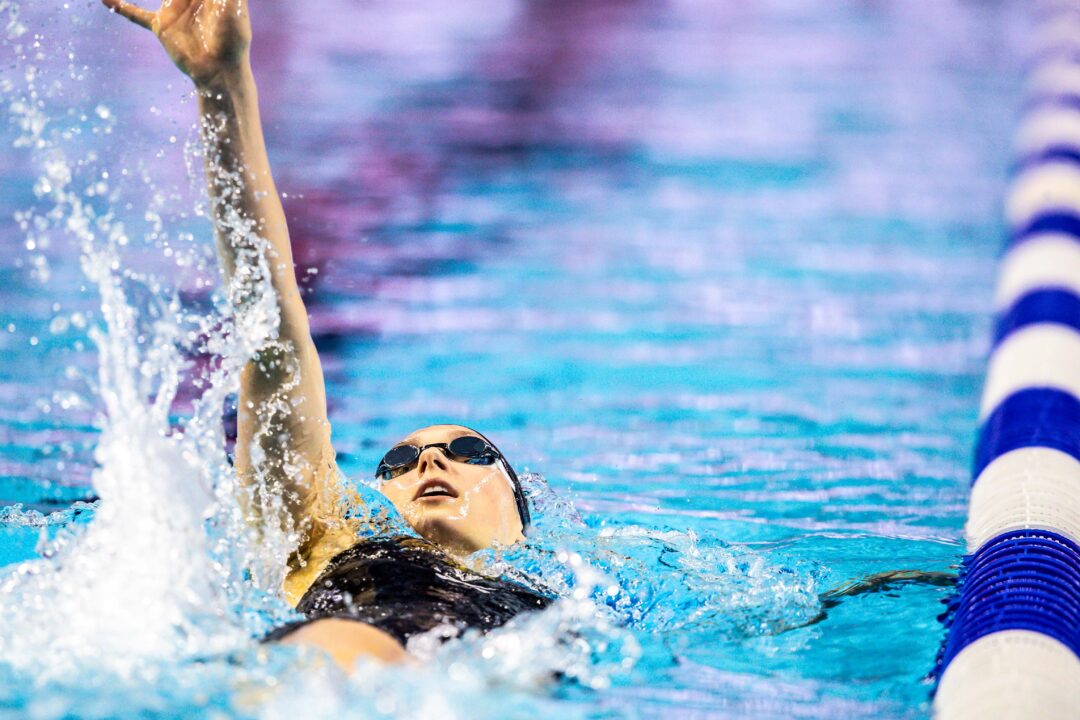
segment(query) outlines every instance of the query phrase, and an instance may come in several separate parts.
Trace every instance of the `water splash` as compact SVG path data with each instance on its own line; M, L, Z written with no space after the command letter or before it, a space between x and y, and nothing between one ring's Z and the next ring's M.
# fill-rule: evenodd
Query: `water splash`
M279 595L285 557L295 539L284 521L253 528L236 498L241 492L225 453L219 413L243 360L275 334L276 320L263 292L243 303L251 311L234 320L220 296L211 310L188 307L172 285L127 268L123 250L139 243L117 217L120 198L105 182L95 149L73 144L61 114L44 102L39 68L23 59L19 81L3 89L10 117L20 133L16 144L33 155L40 172L33 190L42 208L20 215L38 280L50 282L48 262L39 250L62 240L77 249L83 274L100 297L100 315L91 334L100 354L97 393L104 410L92 484L101 498L89 525L12 511L4 517L26 525L61 524L64 530L41 546L42 559L8 568L0 583L0 665L12 686L30 676L63 700L35 708L40 717L68 715L87 694L121 692L137 707L175 706L176 693L218 692L231 699L230 713L276 717L319 709L391 717L437 712L448 717L576 712L572 704L556 698L561 682L601 691L624 678L641 656L641 635L693 629L749 636L791 628L815 611L814 573L770 563L754 552L682 533L629 526L596 531L584 522L568 500L550 491L540 476L523 477L537 513L528 544L479 557L486 569L554 592L562 598L546 612L521 617L490 635L468 634L444 645L438 636L417 637L409 648L426 661L419 670L365 666L347 681L308 654L282 649L253 650L252 639L286 614ZM365 493L369 533L402 524L399 517ZM180 386L195 373L201 390L183 419L175 415ZM110 108L98 103L77 122L109 130L117 121ZM25 35L16 4L0 0L11 41ZM236 218L231 231L246 234L251 229ZM200 369L193 368L195 356L213 358ZM155 232L161 232L160 215L151 207ZM185 157L201 161L198 144ZM210 663L217 673L197 669Z
M46 514L33 509L26 509L20 502L0 509L0 525L11 527L45 528L56 527L66 527L75 522L77 518L91 518L98 505L97 502L89 502L77 501L67 508Z
M517 573L526 583L551 588L563 596L579 591L574 569L586 564L608 580L597 588L596 597L632 628L649 633L704 632L727 637L751 637L776 633L806 624L820 613L819 587L824 575L823 569L809 562L770 561L761 551L684 531L609 524L597 530L587 525L567 499L553 492L539 474L525 473L522 480L539 518L524 544L486 554L492 571Z
M124 675L149 658L168 658L214 648L224 650L247 638L240 628L221 621L231 616L227 593L232 567L214 559L203 522L221 513L236 513L216 500L231 489L220 424L210 420L220 408L232 368L223 363L189 421L175 428L169 415L185 365L178 302L157 303L148 329L128 300L113 246L99 243L96 231L106 230L114 243L123 228L93 214L71 187L70 165L55 146L47 150L46 171L56 214L65 218L65 228L82 242L82 269L100 293L103 325L90 333L100 352L98 392L106 410L95 456L98 467L91 480L101 501L91 525L59 538L46 550L47 559L17 566L0 582L0 594L8 620L0 634L0 658L31 671L66 674L82 666L106 664ZM47 659L33 649L45 646L53 650Z
M134 242L113 209L119 194L110 193L92 147L77 146L63 115L45 103L51 95L31 55L22 54L21 86L9 82L5 89L9 116L19 132L16 146L27 148L41 172L34 188L39 204L18 218L28 234L27 248L40 248L56 238L77 248L83 273L100 297L100 319L89 333L99 352L97 394L103 408L92 483L100 500L90 524L69 527L41 548L42 559L7 568L0 584L0 605L7 619L0 630L0 660L13 669L46 681L84 672L133 676L149 664L237 650L249 642L256 608L271 616L283 614L279 589L290 537L269 517L264 527L253 528L236 501L241 491L225 453L220 410L252 345L271 337L277 320L254 311L237 323L225 312L190 311L168 285L126 269L120 251ZM202 390L185 419L174 416L178 390L192 374ZM14 3L7 3L9 43L25 34ZM100 103L93 114L83 114L76 124L97 122L111 128L112 113ZM10 515L22 522L42 522L17 511ZM196 369L191 358L202 355L212 360ZM44 282L49 274L35 263Z

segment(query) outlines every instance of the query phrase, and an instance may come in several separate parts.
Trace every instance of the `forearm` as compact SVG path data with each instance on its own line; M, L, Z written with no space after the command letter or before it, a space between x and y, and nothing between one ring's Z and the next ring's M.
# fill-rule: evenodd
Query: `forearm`
M211 203L219 258L239 312L261 288L255 286L268 280L260 274L260 266L269 271L269 279L281 316L280 337L291 341L309 339L306 315L295 279L290 243L284 212L272 175L262 130L256 87L249 63L243 62L234 69L220 73L214 80L199 87L200 128L205 145L206 178Z

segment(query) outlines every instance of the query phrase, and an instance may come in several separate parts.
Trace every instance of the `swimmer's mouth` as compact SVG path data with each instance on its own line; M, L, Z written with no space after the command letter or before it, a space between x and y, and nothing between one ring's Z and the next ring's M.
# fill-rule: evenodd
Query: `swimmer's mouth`
M444 481L438 480L427 480L419 486L414 496L413 500L435 497L445 497L454 498L459 497L457 493L449 484Z

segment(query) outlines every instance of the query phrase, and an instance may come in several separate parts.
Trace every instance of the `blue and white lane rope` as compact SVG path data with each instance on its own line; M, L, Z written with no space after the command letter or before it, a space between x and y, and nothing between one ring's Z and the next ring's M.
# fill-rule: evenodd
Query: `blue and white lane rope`
M935 716L941 719L1080 720L1080 0L1045 2L1036 55L1028 84L1029 102L1016 136L1016 173L1006 199L1005 212L1011 235L1000 266L995 301L996 327L980 409L981 426L976 450L966 535L967 551L958 588L943 618L948 630L936 667Z

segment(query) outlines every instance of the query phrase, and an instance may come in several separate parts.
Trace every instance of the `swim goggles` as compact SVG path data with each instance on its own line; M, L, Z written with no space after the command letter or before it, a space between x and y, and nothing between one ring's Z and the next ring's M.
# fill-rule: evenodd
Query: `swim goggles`
M403 444L391 448L383 457L375 473L378 478L385 480L400 476L415 467L422 452L427 449L433 447L443 450L444 454L452 459L470 464L491 465L502 455L482 438L474 436L461 436L447 443L433 443L422 446Z

